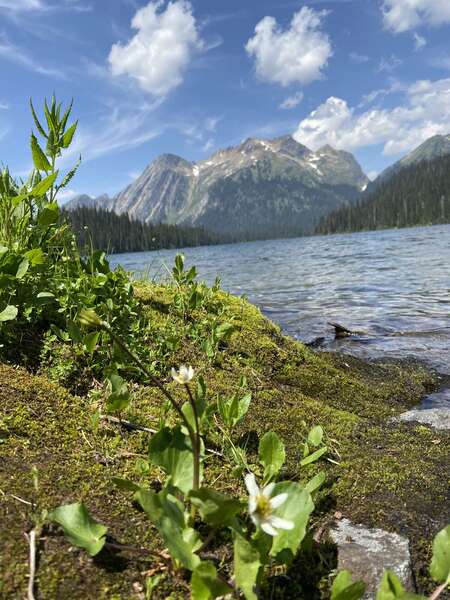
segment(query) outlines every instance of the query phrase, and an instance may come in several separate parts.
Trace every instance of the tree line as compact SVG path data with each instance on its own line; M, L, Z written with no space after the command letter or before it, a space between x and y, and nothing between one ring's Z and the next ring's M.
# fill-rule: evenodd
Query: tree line
M62 211L62 218L70 224L76 236L80 249L92 245L94 249L101 249L111 253L120 253L164 249L169 249L226 243L231 241L226 237L202 228L165 224L151 224L132 219L127 213L119 214L97 207L78 207L74 209Z
M412 226L450 223L450 154L430 161L425 161L404 168L385 181L378 183L373 191L363 196L359 202L339 209L322 218L317 227L315 233L322 234L391 228L399 228Z

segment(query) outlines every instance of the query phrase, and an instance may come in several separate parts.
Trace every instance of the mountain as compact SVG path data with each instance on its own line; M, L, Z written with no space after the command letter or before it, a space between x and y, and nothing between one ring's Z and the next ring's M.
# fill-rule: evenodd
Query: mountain
M377 178L377 179L368 186L367 192L373 191L378 185L391 177L402 169L411 165L417 164L423 161L430 161L436 158L450 154L450 134L448 135L436 135L428 139L411 152L401 159L383 171Z
M94 198L86 194L82 194L74 197L70 200L64 205L64 209L69 211L74 210L80 208L105 208L109 207L111 202L111 198L106 194Z
M248 238L312 232L321 216L340 206L356 201L361 192L368 184L368 180L351 154L325 146L314 152L296 141L289 135L270 140L248 139L240 145L218 151L206 160L194 163L172 154L161 155L145 169L141 176L108 203L108 207L119 214L128 213L131 217L145 222L179 224L204 227L212 231Z
M406 165L381 182L370 194L364 196L360 202L352 206L344 207L323 217L316 229L316 233L322 234L391 228L444 223L450 223L450 152L440 155L440 150L437 156L431 160L424 159L406 161ZM433 145L427 145L424 150L433 150ZM417 151L415 157L422 155ZM427 156L426 152L421 156Z

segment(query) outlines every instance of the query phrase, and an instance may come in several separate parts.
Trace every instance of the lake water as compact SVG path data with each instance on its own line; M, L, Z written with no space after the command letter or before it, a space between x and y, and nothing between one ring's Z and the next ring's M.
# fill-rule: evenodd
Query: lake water
M319 337L325 337L322 348L351 353L364 358L397 358L414 357L426 362L444 374L450 375L450 225L409 229L257 242L187 249L183 250L188 265L196 264L201 278L210 283L219 275L224 289L238 295L244 295L290 335L307 342ZM125 269L157 279L168 279L166 266L170 269L177 251L158 251L115 255L111 257L112 266L121 264ZM334 340L334 329L327 324L331 320L364 334L342 340ZM448 390L434 399L434 403L450 406L450 394Z

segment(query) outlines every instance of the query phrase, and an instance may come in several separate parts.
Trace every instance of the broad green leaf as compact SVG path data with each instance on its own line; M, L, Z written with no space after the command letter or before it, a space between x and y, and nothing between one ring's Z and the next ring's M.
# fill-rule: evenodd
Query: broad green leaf
M317 490L322 486L326 479L326 475L325 472L320 472L315 476L308 482L306 483L305 488L307 491L311 493L311 494Z
M135 497L156 527L173 558L178 561L186 568L192 571L200 564L200 558L194 552L199 549L201 543L197 533L187 525L188 516L183 510L183 505L174 497L167 493L165 488L159 493L141 488L135 495Z
M122 478L112 477L112 481L116 486L118 488L125 491L136 492L140 491L140 486L136 484L130 480L124 479Z
M62 142L62 147L65 148L65 149L69 147L72 142L75 133L77 128L78 122L77 120L67 131L66 131L63 137Z
M243 591L246 600L257 600L258 596L256 592L256 586L262 565L258 550L247 540L241 535L236 533L234 543L234 572L236 584Z
M328 450L327 446L325 446L304 458L300 463L301 466L305 466L314 462L321 458Z
M12 305L8 305L1 313L0 311L0 322L4 322L13 320L17 317L18 311L17 307Z
M92 518L84 504L79 503L75 503L58 507L49 513L49 519L56 522L61 525L68 540L72 544L85 549L92 557L98 554L105 544L106 538L107 527L99 523Z
M54 184L58 175L58 171L43 179L31 190L30 194L35 197L41 197L45 195L50 189Z
M31 134L31 147L33 162L36 169L41 171L50 172L52 168L50 163L45 155L36 138L34 134Z
M39 132L43 137L47 138L47 134L46 133L41 125L34 108L34 106L31 99L30 100L30 106L33 118L37 128Z
M16 274L16 278L20 280L24 277L27 272L29 268L29 261L25 256L22 261L20 263L17 270Z
M69 106L68 107L63 116L60 123L61 127L61 131L65 131L65 130L67 123L69 117L73 107L73 99L72 99Z
M54 301L55 301L55 296L53 293L49 292L40 292L37 296L37 304L40 306L48 304Z
M225 525L232 520L235 516L242 508L241 502L235 499L225 495L212 489L202 488L199 490L190 492L189 497L191 501L199 510L201 516L207 523L213 526Z
M180 426L173 429L164 428L152 437L149 444L149 458L152 463L162 468L171 479L172 485L179 488L183 493L188 494L193 485L193 455L190 442L189 437L182 432Z
M312 446L317 447L322 443L323 435L324 435L323 428L320 426L316 426L309 431L307 442Z
M343 571L339 572L333 583L331 591L331 600L359 600L363 597L366 585L360 581L354 583L350 571Z
M433 554L430 572L434 580L440 583L450 582L450 524L445 529L441 530L436 536L433 543Z
M222 397L219 397L218 402L218 409L224 423L228 428L234 427L241 421L248 411L251 400L251 395L250 393L241 398L236 394L230 399L226 399Z
M267 432L261 439L259 445L259 459L264 468L264 480L267 481L271 479L276 475L277 475L285 461L285 448L283 442L275 432Z
M306 533L306 529L309 518L314 508L314 505L310 493L299 484L294 482L287 482L277 483L272 494L274 496L283 493L287 493L287 499L276 511L275 515L294 523L294 528L290 530L285 530L279 529L278 534L274 537L271 552L271 556L278 556L283 561L292 559L295 555Z
M99 339L100 333L99 331L94 331L87 334L84 339L84 344L88 353L92 354L93 353L97 345Z
M59 208L57 203L53 202L46 205L39 215L38 221L39 225L46 227L57 223L59 216Z
M41 248L34 248L34 249L27 251L24 255L29 261L31 265L35 266L44 264L45 260L45 257L43 252Z
M216 569L213 563L202 561L192 573L191 582L191 588L192 600L208 600L216 598L220 596L224 596L232 592L232 588L218 578Z
M405 592L404 588L398 577L394 573L390 571L385 571L375 600L395 600L402 597Z
M106 410L108 412L121 412L129 406L130 402L130 395L127 384L123 378L116 374L113 374L108 377L108 380L110 391L109 395L107 399ZM97 336L97 340L93 337L86 342L86 336L84 342L88 351L91 352L88 346L89 343L94 344L94 349L98 338L99 332L92 332ZM88 335L92 335L92 333Z

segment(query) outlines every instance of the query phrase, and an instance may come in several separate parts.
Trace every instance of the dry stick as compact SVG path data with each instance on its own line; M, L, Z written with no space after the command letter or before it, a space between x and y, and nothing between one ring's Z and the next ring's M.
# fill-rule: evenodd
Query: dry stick
M112 423L120 425L128 429L146 432L152 434L156 434L157 432L156 430L139 425L126 420L120 419L116 417L108 415L100 415L100 419L109 421Z
M446 582L437 588L429 598L429 600L435 600L440 596L442 592L444 592L447 587L449 586L449 582L448 581Z
M36 554L37 556L36 538L38 538L40 534L40 527L34 527L30 532L27 537L29 544L29 580L28 585L27 596L28 600L35 600L34 591L34 586L36 570Z

